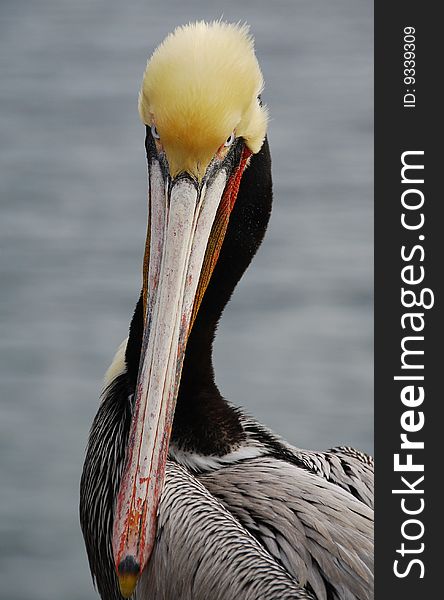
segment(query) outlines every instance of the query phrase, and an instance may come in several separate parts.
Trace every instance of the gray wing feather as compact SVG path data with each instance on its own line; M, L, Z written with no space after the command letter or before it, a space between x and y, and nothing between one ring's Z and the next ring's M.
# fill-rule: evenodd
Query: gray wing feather
M217 471L200 475L199 479L212 495L220 500L235 517L301 585L309 584L319 600L369 600L373 593L373 511L340 486L289 463L263 457L223 468Z
M373 458L367 454L354 448L342 446L323 452L312 451L298 448L290 444L264 425L249 417L243 416L243 426L252 444L263 443L264 437L269 439L265 443L275 455L276 445L283 447L289 456L281 458L290 462L295 460L297 464L314 474L346 490L359 500L373 509L374 479L374 465Z
M300 586L297 582L264 548L204 487L196 478L179 465L168 461L165 485L160 506L156 544L151 558L142 576L135 595L138 600L316 600L311 593Z
M371 508L374 504L374 465L372 457L356 449L347 447L336 447L324 452L318 452L298 449L286 443L286 449L291 451L294 456L311 472L324 479L346 490L359 500Z
M331 471L330 480L338 485L347 489L356 497L372 509L374 505L374 462L372 457L364 453L353 448L345 447L336 447L323 454L331 465Z

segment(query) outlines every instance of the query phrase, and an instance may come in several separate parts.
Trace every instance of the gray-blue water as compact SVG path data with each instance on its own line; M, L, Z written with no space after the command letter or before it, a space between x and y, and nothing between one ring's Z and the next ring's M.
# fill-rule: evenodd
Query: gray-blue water
M303 447L325 448L335 444L350 444L372 450L372 9L371 0L230 0L212 4L206 1L92 0L2 0L0 6L0 241L1 295L0 374L1 390L0 423L0 597L10 600L85 600L94 598L78 522L78 484L89 425L95 412L103 374L119 342L124 338L140 286L140 268L145 235L146 201L144 130L137 116L137 93L147 55L176 24L223 15L228 20L250 22L267 85L264 95L272 116L269 130L275 185L274 211L266 240L224 314L216 344L216 378L225 396L240 405L294 443Z

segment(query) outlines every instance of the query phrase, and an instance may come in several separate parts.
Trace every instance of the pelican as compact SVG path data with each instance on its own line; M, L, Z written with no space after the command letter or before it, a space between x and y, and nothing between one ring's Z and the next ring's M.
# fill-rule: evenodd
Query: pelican
M280 599L359 600L372 598L373 582L373 461L367 454L346 446L320 452L300 450L230 404L221 394L215 382L212 360L213 339L223 309L262 241L268 223L272 200L271 162L267 134L268 109L262 102L263 79L248 27L221 22L197 22L178 28L156 49L147 64L139 97L139 111L146 128L146 151L148 166L148 224L143 265L142 288L126 340L120 347L106 375L100 405L90 432L80 489L80 519L93 578L102 600L119 600L130 597L140 600L276 600Z

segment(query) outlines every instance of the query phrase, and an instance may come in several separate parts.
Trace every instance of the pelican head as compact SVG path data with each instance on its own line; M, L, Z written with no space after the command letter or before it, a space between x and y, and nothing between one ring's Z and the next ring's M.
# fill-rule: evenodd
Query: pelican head
M247 27L219 22L200 22L177 28L154 52L146 67L139 98L139 113L146 126L146 145L149 181L148 210L148 229L143 270L144 325L138 376L133 402L131 426L124 467L115 505L112 546L115 565L122 595L127 598L132 594L140 574L148 561L155 542L157 510L163 486L170 436L187 342L204 294L216 265L243 174L252 156L260 151L266 135L267 113L259 98L263 85L263 79L254 51L253 42Z
M186 26L177 28L156 50L147 65L139 97L139 111L142 121L152 130L158 152L163 153L167 161L170 176L174 178L184 171L201 183L208 171L209 165L226 157L231 146L237 138L242 138L247 147L254 153L259 152L266 134L267 112L258 99L263 87L263 78L254 51L253 41L247 27L217 22L209 23L199 22Z

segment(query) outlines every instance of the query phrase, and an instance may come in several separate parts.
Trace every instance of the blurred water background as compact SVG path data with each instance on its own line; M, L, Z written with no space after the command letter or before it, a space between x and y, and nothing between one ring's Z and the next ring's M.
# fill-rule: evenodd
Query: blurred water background
M272 115L269 131L275 184L274 212L265 242L226 310L216 342L216 378L224 394L298 446L320 449L347 443L372 451L372 3L368 0L225 0L214 5L205 1L95 0L0 0L0 246L1 291L0 378L0 597L10 600L85 600L94 598L78 521L78 486L88 429L96 411L101 379L117 345L124 338L140 287L140 271L146 224L146 175L143 128L137 116L137 93L147 56L175 25L199 18L249 21L266 81L264 96Z

